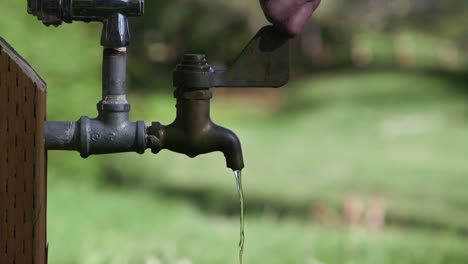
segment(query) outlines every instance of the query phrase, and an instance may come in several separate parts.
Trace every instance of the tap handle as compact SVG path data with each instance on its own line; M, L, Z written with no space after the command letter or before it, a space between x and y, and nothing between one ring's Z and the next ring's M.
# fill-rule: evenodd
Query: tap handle
M278 30L272 26L265 26L260 30L248 44L228 70L222 71L215 71L213 77L213 87L272 87L277 88L286 84L289 80L289 63L290 55L289 44L290 36Z
M244 49L232 65L226 70L214 70L206 61L205 55L197 54L186 54L181 62L175 69L173 78L175 87L184 90L192 90L205 89L213 87L280 87L286 84L289 79L289 44L290 36L278 30L272 26L264 26L253 38Z
M116 48L121 47L128 47L130 44L130 34L128 22L128 18L121 14L115 14L104 20L103 21L104 26L101 37L101 45L105 47L112 47Z

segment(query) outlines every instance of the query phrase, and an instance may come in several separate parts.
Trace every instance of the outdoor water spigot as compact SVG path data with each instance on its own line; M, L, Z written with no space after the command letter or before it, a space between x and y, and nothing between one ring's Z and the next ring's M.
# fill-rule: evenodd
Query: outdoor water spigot
M204 54L185 54L183 60L174 71L173 79L176 90L174 95L177 99L177 113L175 121L168 126L164 126L159 123L154 123L148 130L150 145L154 154L165 148L192 157L202 154L216 151L220 151L224 153L228 167L234 170L241 170L244 166L241 144L237 136L231 130L215 125L210 118L210 101L212 97L211 87L281 87L289 81L289 41L290 37L279 31L272 26L268 26L261 29L245 48L232 67L225 71L215 71L207 62Z
M154 153L167 149L193 157L218 150L224 153L228 167L234 170L241 170L244 166L241 145L238 138L232 131L214 124L210 117L210 101L212 97L211 88L216 87L279 87L287 83L289 76L289 36L271 26L263 27L247 46L230 69L223 71L216 71L207 63L204 55L186 55L174 72L175 97L177 98L177 116L172 124L165 126L155 122L148 129L143 121L133 122L129 119L130 105L126 99L126 48L129 44L129 33L127 16L138 16L143 15L144 0L28 0L28 12L36 16L46 25L59 25L63 22L70 23L74 21L100 21L105 23L101 42L104 47L103 64L102 100L98 104L98 114L96 118L81 117L77 122L61 121L55 122L47 121L45 125L45 145L47 150L76 150L84 157L97 154L106 154L124 152L136 152L142 154L146 148L151 148Z
M28 13L32 14L48 26L52 25L57 26L61 25L63 22L70 23L74 21L82 21L86 22L97 21L103 22L104 26L101 39L101 44L106 47L125 47L129 45L130 41L130 35L128 27L128 21L127 17L132 16L142 16L144 12L144 0L28 0Z
M193 89L193 87L177 87L174 95L177 99L177 113L175 121L168 126L164 126L156 122L147 130L150 138L152 152L157 154L160 150L165 149L184 154L192 158L202 154L219 151L224 153L228 167L234 170L241 170L244 166L242 152L240 142L236 135L231 131L213 123L210 117L210 101L212 97L212 93L210 89ZM211 67L207 64L204 55L189 54L184 56L182 63L177 66L176 71L188 69L204 73L208 73L212 71Z

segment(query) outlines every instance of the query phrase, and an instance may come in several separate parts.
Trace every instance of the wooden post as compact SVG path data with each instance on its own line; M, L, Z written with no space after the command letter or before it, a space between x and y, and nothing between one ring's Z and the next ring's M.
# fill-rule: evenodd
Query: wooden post
M44 128L46 104L46 84L23 58L18 55L4 39L0 38L0 264L47 264L46 223L46 153L44 147Z

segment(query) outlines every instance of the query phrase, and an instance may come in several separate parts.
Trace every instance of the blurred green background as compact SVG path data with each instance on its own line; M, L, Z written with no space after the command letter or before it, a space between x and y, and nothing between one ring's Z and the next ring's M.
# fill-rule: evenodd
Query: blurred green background
M468 161L468 89L468 56L468 2L457 0L353 0L325 0L303 33L294 41L293 76L291 83L281 90L216 90L212 114L214 121L235 131L242 141L245 155L244 185L246 200L246 234L245 263L361 264L406 263L468 263ZM48 215L49 258L51 264L75 264L133 263L156 264L237 263L238 223L238 203L233 174L226 167L222 154L216 153L192 159L166 151L154 156L148 150L145 155L123 154L94 157L82 160L77 153L49 152ZM169 0L146 1L146 17L131 19L132 45L129 50L129 100L132 104L132 119L170 123L175 115L170 72L184 52L205 52L212 63L220 67L229 63L258 29L266 23L257 1ZM101 25L79 23L47 28L26 12L26 1L1 1L0 34L35 68L48 84L48 120L77 120L81 115L96 116L95 105L100 97Z

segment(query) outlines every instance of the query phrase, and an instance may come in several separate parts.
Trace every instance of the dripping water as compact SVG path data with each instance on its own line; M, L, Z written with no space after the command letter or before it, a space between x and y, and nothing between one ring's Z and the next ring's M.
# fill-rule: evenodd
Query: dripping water
M236 180L238 194L240 202L240 231L239 252L239 263L242 264L243 253L244 249L244 201L242 185L242 175L240 170L235 170L234 173Z

